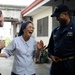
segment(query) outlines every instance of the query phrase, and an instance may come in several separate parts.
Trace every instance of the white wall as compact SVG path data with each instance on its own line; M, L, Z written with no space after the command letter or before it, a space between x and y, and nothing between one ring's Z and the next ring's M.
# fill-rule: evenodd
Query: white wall
M13 32L14 28L13 30L13 25L11 23L11 40L13 40L14 36Z
M35 29L34 32L34 36L37 41L42 40L44 41L45 45L47 45L51 34L52 28L52 18L50 16L52 13L52 7L50 6L49 8L33 16L33 21ZM48 16L49 17L49 21L48 32L48 37L37 37L37 20Z
M12 36L11 31L11 22L4 22L3 28L2 26L0 29L0 38L2 35L3 39L4 41L8 36L11 40L11 34Z

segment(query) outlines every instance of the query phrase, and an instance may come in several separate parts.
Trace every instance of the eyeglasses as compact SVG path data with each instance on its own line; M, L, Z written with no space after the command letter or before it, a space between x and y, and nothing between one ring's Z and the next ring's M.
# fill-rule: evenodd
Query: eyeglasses
M35 28L30 26L27 28L32 29L34 30Z

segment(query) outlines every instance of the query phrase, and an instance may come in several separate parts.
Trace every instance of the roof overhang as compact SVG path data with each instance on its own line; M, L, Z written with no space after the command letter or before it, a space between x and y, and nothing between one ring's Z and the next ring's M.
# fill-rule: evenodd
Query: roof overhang
M33 2L30 6L27 7L28 7L21 12L22 15L24 16L32 16L50 7L49 6L42 6L51 0L36 0L36 2ZM31 5L34 7L31 7ZM30 9L28 10L29 7ZM35 6L35 4L37 5ZM38 2L37 2L38 1ZM34 6L33 6L34 5ZM31 8L30 8L31 7ZM28 10L28 11L27 10Z

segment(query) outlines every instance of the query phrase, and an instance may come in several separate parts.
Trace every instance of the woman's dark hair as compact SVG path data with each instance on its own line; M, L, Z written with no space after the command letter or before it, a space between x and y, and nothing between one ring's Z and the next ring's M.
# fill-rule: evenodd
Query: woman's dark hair
M34 24L30 21L25 21L27 22L23 22L20 29L18 36L21 36L24 32L23 31L29 23Z

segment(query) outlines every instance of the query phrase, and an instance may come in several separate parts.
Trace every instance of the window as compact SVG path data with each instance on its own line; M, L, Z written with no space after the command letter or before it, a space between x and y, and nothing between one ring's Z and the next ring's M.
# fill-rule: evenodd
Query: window
M47 17L37 20L37 36L48 36L48 15Z

